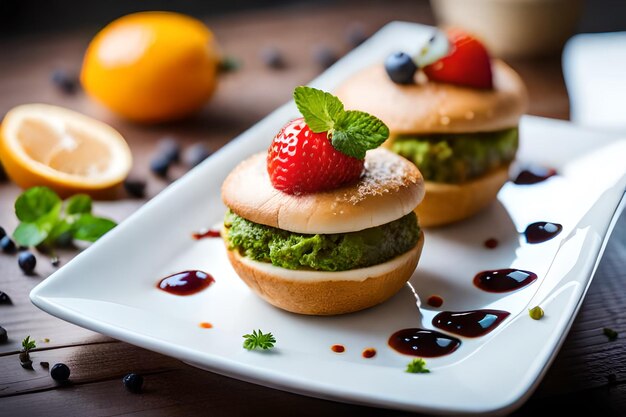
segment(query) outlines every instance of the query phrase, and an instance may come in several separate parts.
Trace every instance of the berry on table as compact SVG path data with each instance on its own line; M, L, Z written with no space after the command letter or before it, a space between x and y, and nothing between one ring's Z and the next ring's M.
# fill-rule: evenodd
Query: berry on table
M145 196L146 185L147 185L146 181L142 179L132 178L128 178L124 181L123 185L127 193L131 196L137 198L144 198Z
M338 59L338 57L334 50L327 46L323 45L319 45L315 47L313 52L313 56L316 63L325 69L329 67L335 63Z
M0 239L0 247L4 253L12 254L16 252L17 248L15 244L11 238L7 235L6 235Z
M5 293L1 291L0 292L0 305L3 304L12 304L12 302L9 296Z
M133 393L140 393L142 388L143 382L144 381L142 376L138 374L134 373L130 373L125 375L122 380L123 384L127 390Z
M29 251L21 251L18 256L18 264L24 273L28 275L32 274L36 266L37 261L35 256Z
M0 226L0 239L7 235L6 232L4 228Z
M60 363L56 363L50 370L50 376L56 381L65 381L69 379L70 373L70 369L66 364Z
M157 176L162 178L166 178L170 167L171 162L163 155L158 155L150 161L150 170Z
M260 57L262 62L268 67L274 69L281 69L286 67L286 63L283 55L279 49L275 47L264 47L260 52Z
M5 343L8 341L8 335L6 329L0 326L0 344Z
M415 74L418 68L417 67L411 56L403 52L395 52L387 57L384 64L387 73L389 77L394 83L401 84L411 84L415 82L414 80Z
M190 169L198 165L213 153L210 150L205 144L201 143L195 143L188 148L185 152L183 157L185 165Z
M79 84L77 77L71 75L66 71L62 69L57 69L52 72L51 79L54 85L61 90L64 94L73 94L77 91Z
M180 158L180 154L181 148L180 144L177 140L172 137L165 137L158 142L157 149L158 154L170 162L170 163L179 162Z

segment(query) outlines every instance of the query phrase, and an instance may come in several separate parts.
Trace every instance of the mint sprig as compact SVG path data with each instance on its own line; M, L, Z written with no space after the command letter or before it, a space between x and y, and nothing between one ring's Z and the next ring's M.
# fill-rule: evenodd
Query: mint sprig
M327 132L334 148L347 155L359 159L363 159L367 150L376 148L389 137L389 129L381 120L365 112L352 110L346 111L342 103L336 96L318 89L304 86L299 86L294 89L294 99L297 107L311 131L316 133Z
M86 194L77 194L69 198L64 202L52 189L45 187L32 187L23 192L17 199L15 203L15 213L20 222L12 235L19 245L28 247L41 245L52 247L65 238L89 241L93 242L114 227L116 223L111 220L91 215L92 207L92 199Z

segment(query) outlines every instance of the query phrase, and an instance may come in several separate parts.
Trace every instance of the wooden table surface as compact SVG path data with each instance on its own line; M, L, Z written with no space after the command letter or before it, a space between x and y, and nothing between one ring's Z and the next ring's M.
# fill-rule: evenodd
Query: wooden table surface
M111 202L97 202L95 212L121 221L168 184L149 174L148 164L158 138L173 134L185 146L199 141L217 149L290 98L293 86L308 82L323 70L313 59L314 48L327 45L341 55L351 49L345 37L346 27L359 22L370 34L391 20L407 20L430 24L434 22L427 1L359 2L321 8L302 6L240 13L204 19L215 32L224 52L242 62L241 70L223 75L216 95L199 115L183 122L153 126L136 125L119 120L81 94L63 95L50 81L50 72L58 67L77 72L88 41L96 30L34 36L0 41L0 116L17 104L42 101L65 106L104 120L119 130L129 142L135 159L132 175L148 179L148 197L142 200L125 197ZM0 416L177 415L267 415L398 416L406 413L319 400L266 388L195 369L177 360L108 338L54 318L32 306L28 298L29 291L55 270L43 255L38 256L37 276L24 276L18 267L15 256L0 254L0 290L10 294L13 305L0 305L0 325L8 331L9 342L0 346ZM525 416L549 413L581 412L596 415L626 415L626 337L608 342L601 329L608 326L626 335L626 215L619 220L591 286L567 338L536 392L512 415ZM568 101L558 57L510 61L527 83L530 93L530 114L565 119L569 116ZM12 204L21 190L7 182L0 184L0 225L11 232L16 225ZM259 58L259 51L270 44L283 50L288 66L282 70L268 69ZM35 365L32 371L21 369L18 357L19 343L28 334L37 341L38 348L31 353ZM38 362L67 363L72 372L70 385L58 385ZM145 376L145 390L138 396L123 389L121 377L129 372L137 372ZM185 173L180 166L171 173L171 182ZM75 252L62 252L62 263L68 262Z

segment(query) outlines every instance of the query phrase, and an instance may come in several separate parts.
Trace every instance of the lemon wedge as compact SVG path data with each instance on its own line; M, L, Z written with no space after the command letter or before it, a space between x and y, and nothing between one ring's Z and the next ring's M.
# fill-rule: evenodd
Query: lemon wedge
M42 185L50 187L63 197L78 193L86 193L95 198L111 198L115 196L116 189L129 173L132 165L132 157L128 145L120 133L107 124L70 110L56 106L44 104L26 104L11 109L6 115L0 128L0 160L6 172L13 182L23 188Z

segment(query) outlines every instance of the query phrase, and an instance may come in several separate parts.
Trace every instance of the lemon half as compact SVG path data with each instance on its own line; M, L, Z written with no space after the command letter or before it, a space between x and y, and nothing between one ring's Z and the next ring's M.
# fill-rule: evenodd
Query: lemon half
M23 188L42 185L50 187L63 197L78 193L86 193L95 198L112 198L115 194L115 190L128 174L132 165L132 158L130 150L122 135L107 124L70 110L56 106L44 104L26 104L14 108L7 113L0 128L0 160L11 180Z

